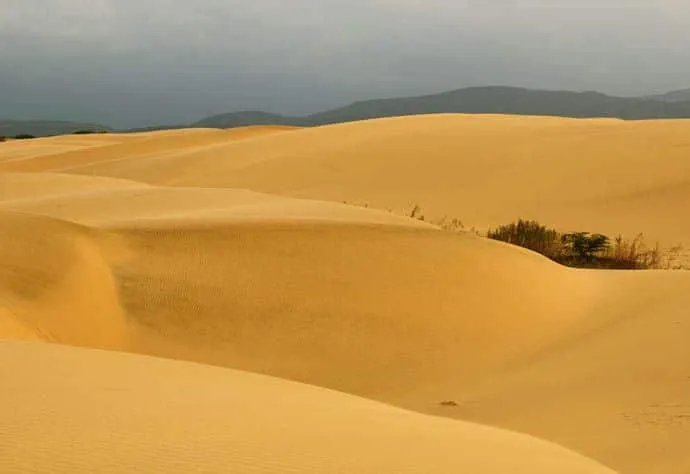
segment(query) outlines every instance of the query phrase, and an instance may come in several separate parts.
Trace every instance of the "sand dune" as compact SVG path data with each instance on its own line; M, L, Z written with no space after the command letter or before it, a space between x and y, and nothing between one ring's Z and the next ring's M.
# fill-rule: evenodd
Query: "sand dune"
M666 273L605 273L590 276L608 296L593 308L597 315L610 315L610 321L603 326L557 345L533 358L467 390L458 390L456 400L459 405L452 416L519 430L558 441L571 448L585 452L623 472L652 472L679 473L690 472L690 458L687 441L690 437L690 375L688 371L690 324L690 275ZM429 412L448 415L449 410L437 410Z
M287 127L258 126L228 130L206 129L179 130L121 135L116 134L96 135L89 135L83 138L62 137L33 140L29 147L22 147L13 142L14 148L2 152L8 157L0 161L0 171L31 172L40 171L58 172L86 165L120 163L121 165L132 158L158 161L163 160L168 162L173 158L203 152L209 148L253 137L271 134L292 129ZM24 148L35 151L21 153ZM137 163L129 163L136 168Z
M326 201L347 200L400 210L417 202L428 212L475 219L476 225L532 216L555 225L611 232L641 231L670 240L689 237L679 212L688 201L685 121L630 123L608 120L444 116L391 119L279 133L272 129L233 132L204 130L144 134L86 149L80 139L54 153L39 140L11 149L12 159L0 160L0 338L39 340L167 357L262 373L363 396L417 411L507 428L561 444L622 472L686 474L690 466L686 445L690 435L688 389L690 274L685 272L613 272L568 270L528 251L465 234L455 234L391 213ZM423 469L406 457L409 473L471 466L479 472L521 472L522 465L512 448L476 448L476 453L502 452L509 464L475 464L464 458L448 458L417 435L426 459L452 462ZM29 345L0 345L23 356L90 361L124 375L143 359ZM232 387L250 386L254 376L174 363L185 374L174 380L222 373ZM360 447L347 424L326 427L350 436L344 446L371 466L397 461ZM160 394L151 384L137 385L151 373L143 369L132 390L153 400ZM441 421L476 441L482 428L455 421ZM600 472L573 460L545 472ZM96 401L106 391L97 377L79 393ZM323 401L324 410L347 419L349 402ZM313 458L302 458L295 468L338 455L320 444ZM119 414L137 424L137 409L123 399ZM251 472L285 472L277 462L278 456ZM438 419L407 414L425 422L410 422L409 431L428 433L421 425ZM264 389L256 388L257 399L270 410ZM526 442L512 445L537 460ZM128 447L133 457L144 463L139 447ZM495 455L475 462L502 462L503 456ZM39 373L33 380L62 384ZM202 439L226 439L219 434L199 434ZM216 405L199 398L209 415ZM397 464L383 464L393 472L406 472ZM630 168L615 172L623 158ZM542 469L525 463L526 473ZM269 395L284 389L265 386ZM191 402L175 398L169 406Z
M133 135L119 134L95 134L91 135L74 135L50 137L28 140L13 140L2 143L2 153L0 153L0 163L4 166L9 165L10 162L16 162L35 159L43 156L96 148L119 144L135 138Z
M300 130L293 133L267 135L244 141L219 142L185 155L145 157L141 152L136 160L102 163L98 155L88 153L88 163L65 154L71 172L127 178L151 183L190 186L248 188L256 191L308 198L367 203L374 207L405 212L417 202L430 218L458 217L471 227L484 228L511 221L519 217L534 218L566 230L587 230L634 236L643 231L650 241L661 240L665 245L690 244L690 220L677 219L674 210L690 207L690 162L686 159L690 143L690 120L629 122L610 119L587 120L541 117L439 115L385 119ZM55 170L49 166L28 163L16 171L30 169Z
M98 232L82 226L46 217L0 212L0 308L5 314L4 320L8 333L0 333L0 338L42 339L52 341L64 341L79 345L105 347L123 347L126 321L120 307L109 263L104 260L102 247L110 243L110 258L117 258L116 242L105 237L98 239Z
M109 278L93 279L89 272L82 274L81 287L90 294L109 280L107 287L120 298L114 305L126 315L134 345L122 348L174 356L182 349L187 358L256 370L370 395L382 394L395 378L402 380L391 392L437 372L476 375L483 366L526 350L581 321L577 291L561 291L573 282L569 272L538 256L471 236L446 233L421 222L386 213L331 203L296 200L227 189L112 188L111 179L93 178L104 182L103 190L53 195L51 181L62 182L64 177L42 174L49 196L0 202L7 223L8 259L20 260L10 268L9 278L22 278L31 271L25 265L35 265L50 273L43 261L53 259L55 279L63 278L72 241L80 239L111 265ZM517 341L503 331L519 330L525 324L535 328ZM488 290L506 292L506 301L485 299ZM79 278L83 253L74 254L75 280ZM43 235L71 242L65 251ZM521 278L517 270L536 275L530 283ZM143 333L167 336L153 344ZM509 315L502 310L507 305L523 306ZM81 342L66 336L57 341L73 344ZM89 311L80 311L87 324L91 324ZM396 367L395 361L402 356L410 360ZM4 182L14 181L15 175L4 175ZM296 346L294 331L303 331ZM538 283L553 290L548 293L537 287ZM35 286L44 287L44 280L36 279ZM372 371L371 377L362 377L362 371ZM46 247L37 250L35 240ZM24 262L27 254L37 256ZM33 238L16 239L17 234Z
M5 308L0 308L0 339L7 340L7 339L18 340L42 340L43 338L33 330L25 325L22 321L18 320L14 314ZM7 304L5 301L3 304Z
M41 344L0 343L0 379L4 389L0 393L3 421L0 433L0 470L4 473L48 472L153 473L355 473L437 473L460 472L532 474L613 474L610 470L555 445L525 436L486 427L416 414L326 390L240 372L148 358Z
M0 173L0 203L6 203L10 201L35 201L48 198L65 197L70 195L75 196L86 193L98 193L103 191L144 189L152 186L142 183L123 179L105 178L96 179L79 175L59 174L51 174L47 180L44 174L17 173Z
M145 225L174 221L184 226L196 223L234 221L319 221L370 224L383 224L434 229L431 225L394 214L329 202L293 199L242 190L203 188L177 188L157 187L131 181L119 179L56 174L36 174L6 173L0 175L0 209L54 217L86 225L95 225L106 228Z

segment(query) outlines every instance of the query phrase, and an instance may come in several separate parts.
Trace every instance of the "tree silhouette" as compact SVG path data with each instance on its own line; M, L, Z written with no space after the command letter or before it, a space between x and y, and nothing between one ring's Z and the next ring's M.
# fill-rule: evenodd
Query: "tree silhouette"
M574 233L564 234L561 238L563 245L574 255L584 260L592 260L597 253L601 253L609 248L609 238L602 234L591 234L587 232L578 232Z

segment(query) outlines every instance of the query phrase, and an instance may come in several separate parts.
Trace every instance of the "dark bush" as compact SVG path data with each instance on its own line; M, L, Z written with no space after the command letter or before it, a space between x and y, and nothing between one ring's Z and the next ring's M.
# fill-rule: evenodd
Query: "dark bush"
M497 229L488 231L488 237L495 240L499 240L526 248L542 254L550 258L556 258L559 254L561 249L559 233L556 230L547 228L535 221L519 220L517 222L501 226Z
M612 242L606 235L586 232L576 232L563 234L533 221L518 220L517 222L501 226L494 230L490 230L487 235L491 239L499 240L535 251L561 264L573 267L588 268L629 269L642 269L659 268L662 260L658 245L652 249L646 249L642 235L631 241L618 237Z
M587 232L577 232L561 235L561 242L564 248L569 255L578 257L584 261L592 260L596 255L606 251L609 247L609 238L601 234L591 234Z

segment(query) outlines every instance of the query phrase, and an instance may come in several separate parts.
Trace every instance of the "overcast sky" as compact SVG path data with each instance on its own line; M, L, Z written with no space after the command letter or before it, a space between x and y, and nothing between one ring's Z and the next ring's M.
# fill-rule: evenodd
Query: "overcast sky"
M594 90L621 95L639 95L690 87L690 0L0 0L0 118L94 121L120 127L189 122L211 114L249 109L295 114L313 112L355 100L437 92L475 85L510 85L556 89Z

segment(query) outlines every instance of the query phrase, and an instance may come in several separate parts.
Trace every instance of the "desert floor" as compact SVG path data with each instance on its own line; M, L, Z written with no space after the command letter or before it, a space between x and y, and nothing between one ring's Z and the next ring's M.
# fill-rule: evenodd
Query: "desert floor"
M688 474L690 460L690 272L682 270L618 271L568 269L526 250L478 237L471 231L444 231L434 223L455 218L480 231L524 217L564 230L585 230L658 242L663 249L690 247L690 121L624 121L498 116L436 115L375 120L307 129L278 127L68 136L5 142L0 152L0 472L209 473L337 473ZM687 252L676 250L672 264L687 262ZM405 217L417 205L426 221Z

